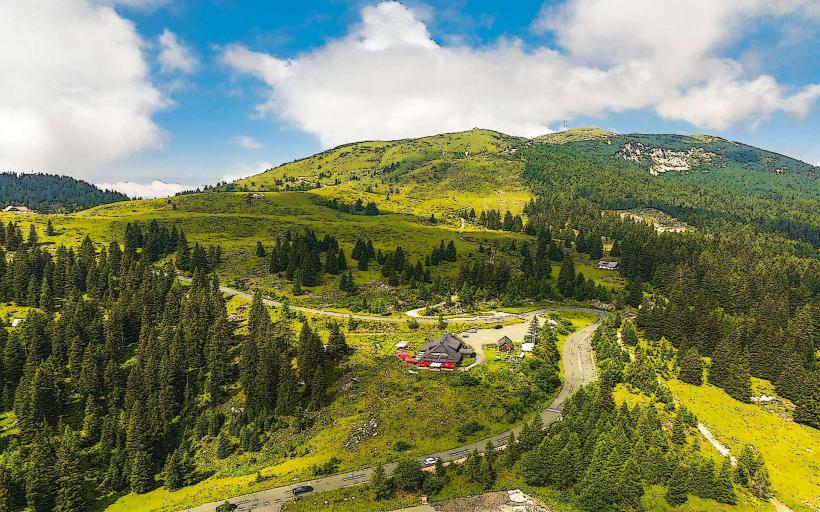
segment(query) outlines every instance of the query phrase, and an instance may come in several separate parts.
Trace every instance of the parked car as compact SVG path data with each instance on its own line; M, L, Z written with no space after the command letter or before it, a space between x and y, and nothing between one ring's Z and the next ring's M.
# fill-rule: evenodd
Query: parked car
M304 486L299 486L293 489L292 488L292 493L295 497L296 496L308 493L313 491L315 489L311 486L307 485L302 485Z
M501 324L497 324L493 326L493 329L502 329L503 326Z
M436 457L426 457L423 462L425 466L429 466L434 465L440 460Z
M477 329L475 328L471 328L467 331L470 333L477 333Z

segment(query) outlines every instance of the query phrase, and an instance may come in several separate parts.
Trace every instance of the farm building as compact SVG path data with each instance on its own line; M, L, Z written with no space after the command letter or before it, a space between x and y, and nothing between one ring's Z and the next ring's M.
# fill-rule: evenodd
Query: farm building
M511 352L514 347L512 340L508 336L504 336L497 342L498 350L502 352Z
M600 260L602 261L598 261L597 268L603 270L617 270L619 267L619 262L615 261L608 261Z
M440 367L451 367L460 363L465 356L474 356L475 352L472 348L466 345L458 338L451 333L443 335L440 339L428 338L417 353L415 359L417 359L419 366L431 366L435 363L440 363Z
M21 206L9 205L4 208L2 212L9 213L16 213L25 214L32 213L34 212L25 206Z

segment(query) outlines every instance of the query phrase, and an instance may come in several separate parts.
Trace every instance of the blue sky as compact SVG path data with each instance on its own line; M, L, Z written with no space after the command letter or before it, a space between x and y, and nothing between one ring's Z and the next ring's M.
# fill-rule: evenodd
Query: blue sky
M480 126L526 137L558 129L565 118L570 126L595 125L621 132L712 133L820 164L820 1L765 2L761 0L690 1L677 5L650 0L480 1L409 1L402 4L358 1L273 2L240 0L34 0L14 7L0 22L0 40L12 36L16 51L0 51L0 64L12 74L5 87L0 80L0 164L5 170L61 172L143 194L161 193L244 175L342 143L364 139L415 136Z

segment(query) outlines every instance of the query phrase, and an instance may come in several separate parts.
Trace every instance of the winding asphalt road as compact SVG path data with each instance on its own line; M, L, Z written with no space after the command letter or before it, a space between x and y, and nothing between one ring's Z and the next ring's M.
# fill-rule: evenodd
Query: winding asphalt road
M592 335L598 327L605 313L597 310L567 307L554 310L577 310L594 313L598 318L596 322L569 335L564 342L562 357L564 364L564 384L555 399L540 414L545 425L558 421L561 416L561 408L566 400L582 386L590 383L597 379L591 344ZM315 479L230 498L229 502L239 505L238 511L273 512L281 510L283 503L293 498L291 490L298 485L310 485L317 492L333 490L369 481L373 468L366 468L359 470ZM444 462L457 461L466 457L473 450L483 451L490 440L497 447L505 446L512 431L518 436L523 424L500 434L451 449L419 457L419 461L431 456L440 458ZM497 339L505 335L515 339L521 337L519 331L528 324L515 324L506 326L501 329L481 329L473 336L488 334ZM184 509L191 512L213 512L225 500ZM334 316L348 316L342 313L327 312L305 308L291 307L295 310ZM250 298L249 294L228 288L222 287L224 293L238 295ZM380 317L369 317L365 315L354 315L354 318L388 320ZM395 467L395 463L384 466L387 474L391 474ZM282 304L267 300L267 304L277 306ZM524 316L532 317L536 312L532 312ZM397 318L391 321L404 321Z

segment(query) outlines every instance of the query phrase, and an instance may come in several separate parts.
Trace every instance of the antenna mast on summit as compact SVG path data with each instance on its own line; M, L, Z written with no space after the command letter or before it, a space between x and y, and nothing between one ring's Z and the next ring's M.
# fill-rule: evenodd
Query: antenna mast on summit
M568 125L567 120L563 120L562 127L563 130L567 130L568 129Z

